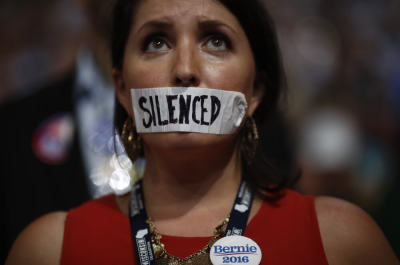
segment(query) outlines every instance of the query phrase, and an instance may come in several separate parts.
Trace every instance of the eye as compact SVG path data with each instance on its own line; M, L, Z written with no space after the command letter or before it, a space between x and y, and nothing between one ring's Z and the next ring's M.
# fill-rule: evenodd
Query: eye
M206 48L210 50L218 51L222 51L230 49L230 43L227 39L226 37L219 35L214 35L207 39L207 40L205 44Z
M155 36L151 37L145 42L144 49L145 52L157 52L164 51L169 49L169 47L166 41L161 37L158 37Z

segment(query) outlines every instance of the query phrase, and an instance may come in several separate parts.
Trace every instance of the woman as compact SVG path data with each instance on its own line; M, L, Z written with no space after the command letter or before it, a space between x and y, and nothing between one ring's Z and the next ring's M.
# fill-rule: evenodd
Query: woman
M120 0L116 8L112 48L114 69L113 74L119 105L116 111L116 126L132 160L144 153L146 167L142 182L135 186L130 196L117 197L109 196L82 206L67 213L51 213L34 222L17 239L6 264L145 264L154 258L157 264L210 264L209 252L223 250L211 246L226 230L233 234L240 234L255 241L262 253L261 264L399 264L382 233L370 218L359 208L338 199L322 197L313 199L286 189L289 180L280 178L264 165L259 149L254 156L257 137L256 127L264 124L268 114L275 110L279 96L281 74L274 32L260 4L256 1L228 0L224 1L206 0L150 0L136 1ZM176 91L170 87L176 87L181 91L189 91L185 100L199 92L210 93L196 103L204 115L218 115L228 104L238 116L232 124L221 122L218 126L234 128L227 133L198 133L200 118L192 112L193 126L180 131L185 126L183 120L177 121L175 112L189 106L177 100L172 106L173 95L164 104L148 103L166 91ZM217 98L217 89L225 98L212 110L204 108L202 99ZM240 102L247 102L243 119L236 104L226 103L224 99L238 96ZM139 129L156 131L161 127L171 125L166 133L136 133L139 126L147 124L149 128ZM237 230L228 228L238 215L245 224ZM139 242L150 237L153 242L153 253L140 251L151 251ZM238 195L239 188L254 196ZM233 204L236 198L246 198L241 204ZM202 115L201 122L211 128L211 121L206 122ZM248 264L248 259L228 260ZM226 110L223 115L231 115Z

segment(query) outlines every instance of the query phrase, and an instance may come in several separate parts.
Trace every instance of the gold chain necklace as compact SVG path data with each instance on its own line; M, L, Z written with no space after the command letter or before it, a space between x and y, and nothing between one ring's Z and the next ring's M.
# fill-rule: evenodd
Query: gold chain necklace
M151 218L146 221L149 225L151 236L153 249L156 261L158 265L184 265L188 264L195 265L206 265L211 263L209 256L209 252L213 244L222 236L226 229L226 226L229 221L229 216L222 221L222 223L215 228L213 237L204 248L184 258L176 257L166 252L165 247L163 243L161 243L162 236L158 233L156 228Z

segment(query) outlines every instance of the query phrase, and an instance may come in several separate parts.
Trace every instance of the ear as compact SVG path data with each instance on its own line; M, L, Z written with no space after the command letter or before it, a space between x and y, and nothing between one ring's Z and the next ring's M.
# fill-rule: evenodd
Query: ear
M252 116L259 105L262 101L265 94L265 79L263 74L257 72L256 76L253 89L252 95L249 103L248 106L247 116L250 117Z
M123 76L121 71L114 68L112 71L112 78L116 91L116 95L119 102L130 116L133 117L132 105L131 100L130 89L126 87L123 78Z

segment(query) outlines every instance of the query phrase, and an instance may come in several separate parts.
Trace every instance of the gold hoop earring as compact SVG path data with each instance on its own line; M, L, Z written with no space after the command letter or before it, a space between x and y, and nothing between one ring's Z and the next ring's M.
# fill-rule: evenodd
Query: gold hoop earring
M143 144L142 140L140 136L137 132L132 120L129 116L124 122L121 134L121 139L128 157L130 158L132 162L135 162L137 158L143 155Z
M252 162L255 156L258 145L259 139L259 135L256 123L253 117L250 117L246 119L246 120L242 133L241 152L243 157L246 161L249 166Z

